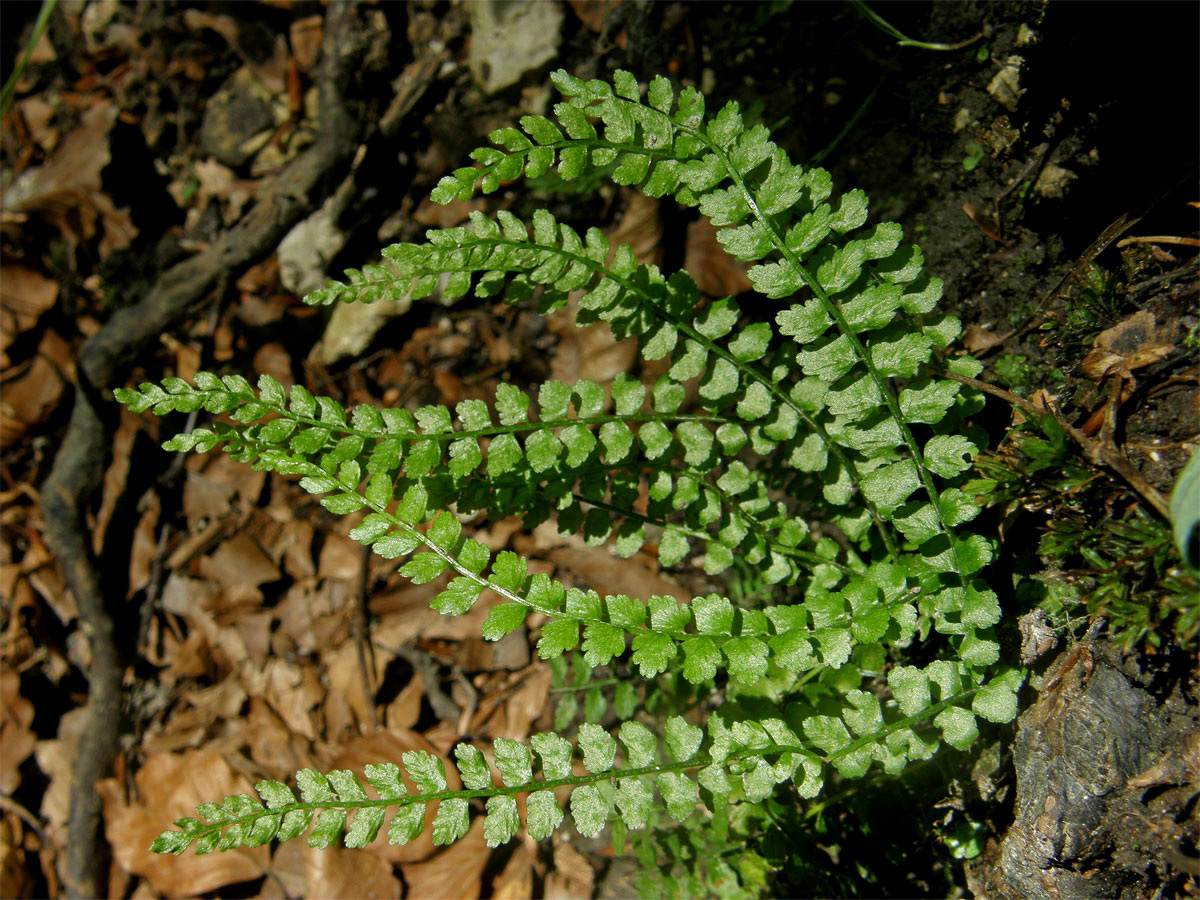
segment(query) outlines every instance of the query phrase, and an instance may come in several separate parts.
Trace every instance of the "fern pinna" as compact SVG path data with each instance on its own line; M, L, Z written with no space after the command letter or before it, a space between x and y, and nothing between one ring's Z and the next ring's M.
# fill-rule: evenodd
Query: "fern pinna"
M134 412L209 411L230 421L172 437L165 449L206 452L216 447L257 468L294 476L335 515L366 514L350 534L420 584L450 574L432 605L445 615L462 614L489 588L501 596L482 630L493 641L516 629L532 611L545 616L536 651L545 660L576 651L592 669L619 657L646 679L676 672L693 685L723 684L730 698L719 714L667 718L658 733L633 717L612 735L594 723L580 726L575 744L555 733L534 735L531 746L498 738L490 749L499 785L479 747L460 743L455 752L461 789L451 789L441 759L414 751L400 761L417 791L408 792L394 761L366 768L373 797L350 771L297 773L300 798L278 781L260 781L258 793L207 804L154 842L157 852L224 849L309 833L309 844L360 846L374 839L391 813L387 839L400 844L421 833L430 802L434 842L449 843L466 833L471 799L485 800L487 842L504 843L518 830L522 794L526 829L536 839L550 836L564 818L554 790L569 791L571 815L580 833L642 828L659 809L676 819L763 798L785 781L807 798L818 794L831 767L849 778L863 775L874 761L893 774L946 744L967 749L977 737L976 715L998 723L1013 718L1022 672L999 665L997 598L978 574L991 559L991 541L955 530L979 511L958 485L982 443L966 422L981 400L941 373L978 374L978 362L944 352L961 327L955 318L933 314L943 284L922 274L922 255L893 222L867 226L867 198L857 189L835 198L829 173L793 165L762 125L747 128L734 102L707 119L702 95L658 76L643 95L632 74L617 71L612 85L556 73L556 119L527 115L437 185L432 198L442 204L553 170L569 181L589 167L605 167L615 182L700 209L763 296L781 302L773 321L752 320L729 298L705 303L686 271L666 276L593 228L582 235L540 209L527 224L508 212L471 214L470 226L429 231L426 243L388 246L384 264L351 271L305 298L314 304L467 294L536 303L547 314L578 295L579 322L608 321L617 337L636 337L643 359L670 361L652 386L622 375L610 384L546 382L531 397L502 383L494 399L415 409L353 409L262 375L255 390L241 376L198 373L192 385L176 377L115 393ZM463 536L459 514L481 512L495 519L519 514L530 528L546 520L627 557L651 542L667 568L694 559L712 576L741 561L773 588L774 604L739 608L716 593L681 604L671 597L600 596L527 571L527 560ZM929 664L906 665L905 649L919 639Z

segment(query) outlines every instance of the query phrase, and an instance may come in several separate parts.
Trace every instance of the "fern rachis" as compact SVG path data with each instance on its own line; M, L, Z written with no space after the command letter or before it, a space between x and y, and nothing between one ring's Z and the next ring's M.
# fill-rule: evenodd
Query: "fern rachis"
M706 120L703 96L656 77L643 95L631 74L587 83L558 72L556 119L528 115L438 184L432 199L444 203L555 169L568 181L590 166L614 166L612 180L700 209L761 294L785 303L773 321L748 321L732 297L705 303L686 271L667 277L592 227L583 235L539 209L528 224L506 211L383 250L384 264L353 271L305 299L316 304L474 293L554 311L579 294L579 322L608 321L617 337L636 337L643 359L670 361L652 386L622 375L610 384L545 382L535 398L502 383L492 404L467 399L454 408L344 410L334 401L262 375L256 390L241 376L205 374L115 392L134 412L209 411L232 421L175 436L165 448L206 452L218 447L254 467L296 477L334 515L364 514L350 535L385 558L406 560L399 571L419 584L450 574L432 606L448 616L468 611L486 587L499 595L482 632L493 641L518 628L531 611L547 617L536 646L542 660L578 651L589 669L623 658L644 679L675 671L693 685L728 679L733 704L696 725L681 717L624 721L615 738L596 724L581 725L575 747L560 734L536 734L530 747L498 738L491 747L500 787L478 748L461 743L454 752L463 790L448 791L444 762L425 753L400 760L420 793L407 794L394 761L367 768L373 798L352 772L298 773L299 799L279 781L205 807L154 843L157 851L212 850L299 836L316 816L309 843L363 846L390 820L388 840L404 843L422 831L426 804L437 802L433 840L446 844L466 833L470 800L485 800L488 845L507 842L520 826L516 794L526 794L526 827L538 840L555 831L563 817L552 788L571 788L571 815L582 834L597 834L609 820L643 828L657 808L677 819L743 799L760 800L787 780L806 798L820 792L828 767L857 778L876 760L890 773L935 752L941 741L966 749L977 737L976 716L1003 722L1014 717L1022 672L1002 665L991 629L1000 620L999 602L978 574L991 557L989 540L957 531L979 511L959 485L981 443L967 422L979 399L937 371L974 376L979 364L944 352L959 330L957 319L932 316L942 283L921 275L922 259L892 222L867 227L866 197L854 190L833 201L829 173L794 166L761 125L746 127L734 102ZM772 605L739 607L716 593L681 604L673 598L608 596L567 586L464 535L456 512L547 521L627 557L651 541L667 568L694 556L715 577L739 558L774 589ZM905 648L917 636L940 647L940 657L922 668L906 664ZM751 695L767 682L769 709Z

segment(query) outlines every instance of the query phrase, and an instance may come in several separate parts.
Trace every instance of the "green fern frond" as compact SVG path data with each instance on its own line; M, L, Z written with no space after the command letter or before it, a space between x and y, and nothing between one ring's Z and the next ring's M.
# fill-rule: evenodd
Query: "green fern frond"
M377 796L371 797L357 775L346 769L323 774L304 768L295 775L300 797L280 781L262 780L256 786L257 797L243 793L197 807L196 817L182 818L153 842L153 852L181 854L193 846L197 854L294 839L308 831L307 844L322 849L342 841L347 848L360 848L374 841L391 813L387 834L389 844L404 845L425 831L428 804L438 804L431 828L433 844L451 844L468 833L471 801L485 801L484 835L489 848L504 844L516 836L522 822L516 796L525 795L525 826L532 839L543 840L557 830L566 816L554 791L567 789L572 820L581 835L592 838L613 820L634 831L645 827L656 808L680 823L702 809L737 798L759 803L781 783L794 780L800 796L815 797L823 784L825 767L831 765L847 777L860 777L876 759L889 771L899 771L908 759L929 758L939 742L922 724L930 719L949 744L969 747L976 735L975 714L999 722L1014 714L1020 676L1009 673L980 688L962 689L963 678L951 665L925 670L896 669L891 681L903 717L887 722L877 696L853 690L841 716L811 715L804 719L800 735L783 717L725 723L719 715L710 716L707 731L677 716L667 718L661 737L637 720L624 721L615 737L596 724L581 724L576 745L553 733L535 734L528 745L501 737L493 740L490 757L501 784L497 785L486 755L477 746L459 742L454 752L460 789L451 789L442 759L419 749L403 753L402 767L392 763L365 766L364 775ZM405 774L418 790L411 793L402 778Z
M945 374L976 375L979 363L947 352L961 325L934 312L943 288L895 223L868 224L867 197L855 189L835 197L829 173L794 165L761 125L747 129L734 102L707 118L702 95L656 77L644 96L632 75L617 71L612 85L558 74L555 118L527 116L437 185L432 199L443 203L554 169L567 180L592 167L653 197L670 196L710 217L727 252L744 263L756 291L781 305L769 321L754 320L731 297L707 302L686 271L666 276L593 228L582 234L540 209L527 224L509 212L471 213L467 227L429 230L424 243L385 247L383 264L352 271L305 298L311 304L462 295L536 303L547 314L577 295L580 325L603 320L664 371L651 386L623 374L608 385L548 381L529 394L501 383L493 400L405 409L354 408L262 375L256 390L241 376L204 373L115 391L133 412L209 412L230 420L172 437L167 450L225 453L255 468L292 476L335 515L362 515L350 534L419 585L446 577L430 605L445 615L463 614L489 589L501 597L483 625L483 637L498 641L536 612L545 617L535 648L544 661L572 652L585 672L623 658L639 676L729 687L734 696L784 696L781 708L738 708L699 727L668 718L662 739L631 719L614 738L594 724L580 726L578 748L554 733L533 737L540 778L528 746L498 740L490 750L502 784L496 787L482 751L463 743L455 750L462 790L452 789L436 756L405 754L404 771L419 790L408 794L395 764L368 768L374 799L352 773L299 773L300 799L277 781L202 809L155 842L158 851L210 850L297 836L311 826L310 844L359 846L373 839L394 807L388 839L399 844L420 834L432 802L434 842L447 843L466 833L472 800L485 802L488 844L509 841L521 823L516 796L526 793L526 828L535 839L552 834L564 816L553 791L567 788L577 830L591 836L610 821L638 829L659 809L677 819L739 799L758 801L789 779L802 797L817 794L829 769L857 778L875 764L892 773L946 745L968 748L978 733L977 719L1011 721L1022 674L999 666L999 602L980 574L992 557L992 540L958 530L980 511L962 484L985 438L968 424L982 401ZM665 567L694 562L710 575L725 573L736 560L775 592L775 604L740 608L719 593L695 598L606 596L530 572L528 560L512 552L497 553L465 535L458 515L479 512L494 519L517 515L531 528L546 521L626 557L651 544ZM943 654L923 669L903 664L914 637ZM620 703L632 715L636 703L627 690Z

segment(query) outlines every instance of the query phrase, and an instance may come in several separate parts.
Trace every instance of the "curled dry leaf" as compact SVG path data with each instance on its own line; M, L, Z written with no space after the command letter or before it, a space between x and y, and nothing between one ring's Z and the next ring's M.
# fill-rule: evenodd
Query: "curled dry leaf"
M475 818L466 836L427 861L404 866L404 879L409 888L407 896L416 900L433 900L437 898L464 897L478 897L481 893L483 872L491 857L485 842L483 831L484 818L480 816Z
M0 673L0 789L7 797L16 790L21 780L19 768L23 761L33 752L35 741L31 728L34 716L33 704L20 694L20 676L14 671L7 669Z
M980 354L1002 344L1004 339L990 330L981 327L975 324L970 324L964 330L960 340L964 347L972 354Z
M250 792L251 786L247 780L235 774L222 756L196 751L180 753L151 753L134 777L137 792L127 800L118 779L106 779L96 785L104 801L104 815L107 833L116 863L125 871L147 878L161 896L185 897L205 893L259 877L265 872L269 862L269 847L242 848L212 855L178 857L154 854L148 848L161 831L162 824L193 813L195 806L212 798Z
M688 225L684 267L695 279L702 294L713 297L735 296L753 288L745 270L745 266L727 253L717 239L717 230L708 218L702 218Z
M0 374L3 396L0 406L0 448L7 448L35 431L46 422L59 403L65 385L64 373L69 374L73 364L73 354L69 345L53 331L46 331L38 348L37 354L27 364L14 366Z
M80 127L66 136L54 154L44 165L23 172L4 193L3 202L6 218L11 214L39 214L73 243L86 242L98 232L97 222L103 225L103 233L99 248L101 257L129 246L137 232L127 211L116 208L107 194L102 191L101 172L111 159L109 133L119 111L112 102L98 102L83 113Z
M1100 334L1094 342L1094 348L1080 363L1080 372L1086 377L1098 381L1112 374L1131 380L1133 371L1145 367L1166 357L1175 348L1168 338L1169 326L1157 326L1155 316L1147 310L1141 310L1132 316Z
M0 367L8 368L7 351L17 337L32 328L40 316L52 307L58 295L58 283L27 266L12 262L6 256L1 263L4 275L0 283L0 354L5 354L5 358L0 362Z
M307 73L315 66L323 36L323 18L318 15L313 15L292 22L289 31L289 41L292 55L300 71Z

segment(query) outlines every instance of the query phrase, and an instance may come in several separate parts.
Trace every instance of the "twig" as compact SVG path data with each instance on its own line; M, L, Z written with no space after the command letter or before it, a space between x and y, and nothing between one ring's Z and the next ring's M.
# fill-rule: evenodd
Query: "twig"
M899 46L908 46L937 51L953 51L966 48L983 37L982 31L965 40L953 43L931 42L910 38L873 10L862 0L851 0L851 5L861 14L879 29L896 39Z
M373 729L378 729L380 724L378 711L375 703L376 691L373 678L375 666L374 652L368 636L367 609L370 551L369 547L362 547L361 554L359 588L352 614L352 630L364 696L365 703L370 712Z
M1131 216L1127 211L1109 225L1085 250L1067 270L1052 290L1046 294L1034 313L1029 316L1008 338L1017 338L1039 323L1052 302L1058 297L1069 278L1081 279L1084 267L1092 262L1119 237L1142 218L1143 214Z
M1200 268L1200 259L1193 257L1189 262L1169 272L1144 280L1128 287L1129 295L1134 296L1157 285L1182 276L1195 276Z
M1150 236L1134 236L1122 239L1116 243L1119 248L1131 245L1144 243L1180 245L1194 247L1200 247L1200 239L1188 237L1157 235Z
M985 393L998 397L1032 415L1038 417L1050 414L1050 410L1039 406L1024 398L992 384L949 371L937 370L938 377L945 377L963 384Z
M51 846L42 822L33 815L26 807L4 794L0 794L0 808L14 813L28 825L36 834L42 846L47 848Z
M431 654L419 648L406 644L395 646L385 646L381 644L380 647L405 660L421 678L427 698L434 713L443 721L458 721L461 711L459 707L450 696L445 693L439 683L438 663Z
M329 171L351 156L357 136L357 123L344 107L340 92L354 70L356 8L352 2L329 6L319 79L319 135L314 144L262 189L260 201L247 216L202 253L172 267L161 276L138 303L117 311L83 346L76 368L76 390L69 423L42 497L47 541L56 553L79 610L81 626L91 645L88 716L79 744L63 865L65 886L71 896L101 896L107 892L107 876L100 843L101 800L93 787L109 770L117 751L122 709L122 663L116 647L113 623L85 533L84 514L100 481L109 433L102 411L111 405L107 392L115 380L119 367L143 346L208 302L213 286L231 270L247 266L273 250L280 240L310 207L309 196L320 189Z
M1043 409L1027 400L989 383L944 370L940 375L1000 398L1037 417L1049 415L1077 442L1091 461L1096 465L1104 464L1121 476L1163 519L1170 521L1169 507L1166 500L1160 492L1144 478L1113 442L1112 433L1115 429L1115 408L1109 413L1112 423L1107 422L1101 440L1093 439L1065 421L1055 408Z

